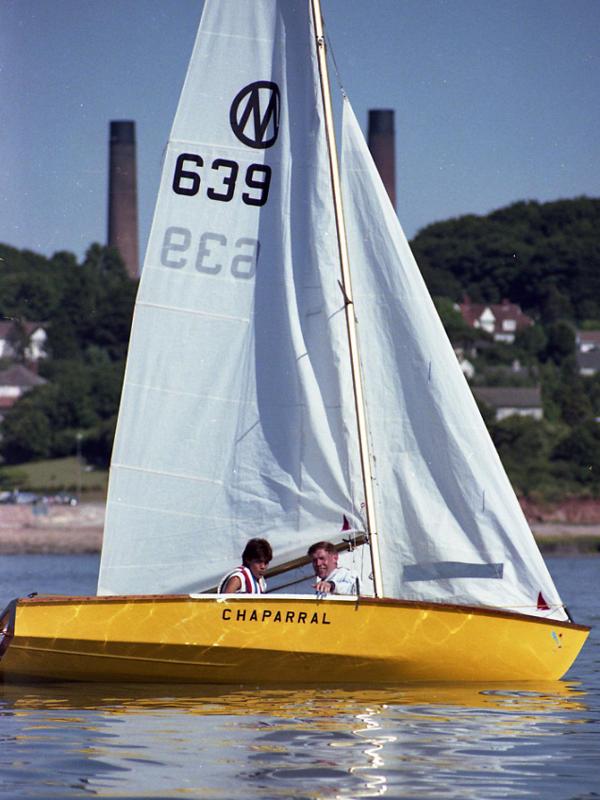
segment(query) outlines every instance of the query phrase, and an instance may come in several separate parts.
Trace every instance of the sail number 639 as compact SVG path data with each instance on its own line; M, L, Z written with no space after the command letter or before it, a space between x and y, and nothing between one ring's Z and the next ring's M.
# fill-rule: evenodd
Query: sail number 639
M206 232L201 234L196 245L192 233L189 229L177 226L169 226L165 232L161 249L161 264L172 269L184 269L191 260L196 272L214 275L221 273L225 265L234 278L249 279L254 277L260 250L260 242L256 239L245 237L238 238L232 243L236 253L231 257L230 243L225 235L213 232Z
M205 182L207 186L206 195L209 199L228 203L234 198L240 167L238 163L232 160L221 158L214 159L209 167L205 167L204 160L200 155L192 153L182 153L177 157L172 185L173 190L177 195L194 196L199 194ZM262 206L267 202L271 178L271 169L269 165L252 163L247 167L244 177L244 190L241 196L244 203L250 206Z

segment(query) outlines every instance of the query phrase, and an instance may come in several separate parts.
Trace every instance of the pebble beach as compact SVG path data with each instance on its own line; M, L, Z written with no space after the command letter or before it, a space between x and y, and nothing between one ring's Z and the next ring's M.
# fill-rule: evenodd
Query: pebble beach
M100 552L104 522L105 506L101 501L94 503L83 503L77 506L55 505L17 505L9 504L0 506L0 554L76 554Z

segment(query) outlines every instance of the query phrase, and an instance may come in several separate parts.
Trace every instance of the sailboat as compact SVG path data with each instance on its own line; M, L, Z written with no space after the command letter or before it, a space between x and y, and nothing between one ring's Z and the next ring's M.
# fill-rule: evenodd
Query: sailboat
M13 600L3 613L0 670L5 679L229 683L386 683L404 681L538 681L559 679L572 666L590 630L572 621L544 563L457 362L345 94L341 97L341 160L327 66L326 44L319 0L207 0L171 133L136 304L111 468L97 597L32 597ZM215 588L252 537L268 538L275 553L268 594L219 595ZM322 597L305 588L307 547L320 540L331 540L358 578L356 595Z

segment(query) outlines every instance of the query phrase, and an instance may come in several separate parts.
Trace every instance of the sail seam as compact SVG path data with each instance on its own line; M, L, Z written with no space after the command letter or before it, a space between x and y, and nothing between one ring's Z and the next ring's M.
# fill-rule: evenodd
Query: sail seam
M187 314L197 316L202 316L219 319L249 323L250 319L246 317L239 317L231 315L219 314L202 310L195 310L187 308L182 308L161 304L153 303L142 301L137 301L136 306L140 307L157 309Z
M218 522L228 523L231 521L229 517L222 516L208 515L204 513L196 513L173 510L167 510L152 506L148 506L135 504L116 500L111 502L111 506L116 506L129 509L144 511L152 511L153 513L165 515L172 517L184 517L186 518L208 520Z
M194 475L183 473L169 472L161 470L155 470L147 468L116 463L110 465L116 469L120 469L155 475L177 478L183 478L202 483L210 483L218 485L223 485L223 481L203 477L203 476Z
M252 400L234 399L224 396L185 391L150 385L128 380L126 384L128 388L132 388L153 391L158 393L175 395L179 397L188 397L227 403L238 406L246 405L253 408L257 406L257 400ZM293 403L289 402L285 407L289 409L301 409L306 407L306 401L299 400ZM329 410L335 410L341 408L341 403L324 403L323 407ZM279 407L279 405L274 399L270 407ZM264 403L264 408L269 407L267 403Z
M274 41L273 37L259 37L255 35L246 35L230 33L225 33L221 31L216 31L206 30L202 29L202 36L212 36L218 38L239 40L251 42L263 42L272 45Z
M164 394L169 394L181 397L188 397L227 403L237 406L245 405L255 407L257 402L253 400L234 399L224 396L179 390L131 381L127 381L127 386L133 388L156 392ZM293 407L301 407L301 403Z
M177 146L210 148L215 150L219 150L225 152L233 151L234 152L244 153L245 160L249 159L247 151L247 148L230 144L226 145L202 141L186 139L175 138L169 140L168 145L169 146L173 145L173 149L177 151ZM281 159L276 157L272 157L269 162L271 164L277 164L281 163Z

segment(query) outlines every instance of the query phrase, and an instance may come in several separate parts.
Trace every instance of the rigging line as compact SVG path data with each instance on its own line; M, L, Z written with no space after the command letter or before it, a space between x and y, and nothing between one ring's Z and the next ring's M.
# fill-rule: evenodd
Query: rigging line
M540 610L535 603L530 603L528 604L500 604L490 608L496 608L500 610L525 609L533 609ZM543 609L545 610L564 609L564 604L560 603L556 603L550 604L548 604L548 609Z
M341 77L338 67L333 47L332 42L327 32L325 32L325 36L327 47L328 53L329 53L339 88L343 97L346 98L347 94L344 88ZM323 25L325 27L324 22Z

